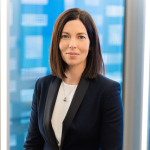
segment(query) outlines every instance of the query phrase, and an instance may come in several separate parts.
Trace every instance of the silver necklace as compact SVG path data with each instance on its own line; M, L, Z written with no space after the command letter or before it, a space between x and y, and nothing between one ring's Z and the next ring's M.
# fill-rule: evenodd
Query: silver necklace
M76 86L76 85L72 88L68 95L66 97L65 95L64 84L64 83L63 81L63 85L64 95L65 97L64 97L63 101L66 101L68 96L69 96L69 95L73 90Z

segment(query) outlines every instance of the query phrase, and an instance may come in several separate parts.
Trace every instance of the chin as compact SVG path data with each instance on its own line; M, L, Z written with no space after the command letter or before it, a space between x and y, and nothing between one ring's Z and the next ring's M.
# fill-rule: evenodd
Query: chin
M79 64L73 63L67 63L68 66L75 66Z
M65 61L68 66L72 66L77 65L80 63L73 61Z

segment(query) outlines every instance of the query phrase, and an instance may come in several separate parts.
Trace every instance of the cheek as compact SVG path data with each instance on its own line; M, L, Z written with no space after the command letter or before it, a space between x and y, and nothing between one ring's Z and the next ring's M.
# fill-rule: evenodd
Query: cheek
M60 51L65 51L66 50L68 45L67 42L60 41L59 46Z
M82 43L80 46L80 48L81 52L86 54L87 52L88 54L89 48L89 42L85 42L87 43Z

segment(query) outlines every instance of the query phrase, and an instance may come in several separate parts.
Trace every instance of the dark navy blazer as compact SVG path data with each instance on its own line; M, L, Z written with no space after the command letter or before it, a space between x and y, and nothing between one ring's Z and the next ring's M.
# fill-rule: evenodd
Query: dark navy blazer
M123 140L123 109L122 102L120 94L120 84L107 78L102 75L98 75L95 79L86 79L81 77L72 101L68 111L63 122L62 134L61 143L61 150L122 150ZM31 116L27 135L26 140L23 146L25 150L59 150L56 138L52 127L51 120L52 115L56 99L60 85L62 80L57 77L52 75L48 75L37 80L33 96Z

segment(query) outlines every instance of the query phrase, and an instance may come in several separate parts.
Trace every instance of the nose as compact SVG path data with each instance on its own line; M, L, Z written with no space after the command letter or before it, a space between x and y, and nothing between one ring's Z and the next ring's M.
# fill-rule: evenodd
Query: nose
M69 48L71 48L72 49L77 47L76 40L73 38L70 39Z

